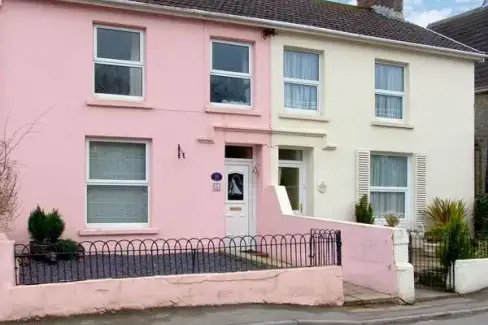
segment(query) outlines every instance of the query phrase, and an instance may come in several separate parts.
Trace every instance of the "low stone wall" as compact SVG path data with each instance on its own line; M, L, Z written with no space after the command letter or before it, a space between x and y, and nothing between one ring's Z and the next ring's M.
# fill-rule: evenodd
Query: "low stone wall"
M187 306L221 305L256 303L310 305L342 305L344 300L342 271L340 266L317 267L224 273L176 275L119 279L90 280L78 282L15 286L15 268L13 256L13 242L8 240L5 235L0 234L0 302L0 321L16 320L47 316L65 316L88 313L97 313L111 310Z
M488 268L488 258L482 259L456 260L454 270L454 275L455 291L460 294L464 294L473 292L488 288L488 278L486 275L486 271Z

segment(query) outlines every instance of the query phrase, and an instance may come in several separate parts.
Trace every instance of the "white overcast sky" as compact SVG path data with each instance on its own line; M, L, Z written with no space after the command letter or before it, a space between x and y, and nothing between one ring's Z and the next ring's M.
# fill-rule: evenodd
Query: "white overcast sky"
M404 14L406 19L421 26L425 26L430 23L456 14L462 12L472 9L481 5L484 0L404 0ZM356 0L330 0L333 1L351 4L356 4Z

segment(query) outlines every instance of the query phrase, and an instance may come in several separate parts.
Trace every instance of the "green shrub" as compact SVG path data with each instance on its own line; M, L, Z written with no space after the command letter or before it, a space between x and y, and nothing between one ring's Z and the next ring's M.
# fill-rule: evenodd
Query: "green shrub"
M451 201L449 198L445 199L441 199L437 197L427 206L426 211L427 216L430 220L432 227L442 226L449 223L451 219L453 214L457 214L461 213L464 218L467 213L466 203L462 200Z
M465 219L465 214L461 211L458 212L460 213L452 214L449 222L445 225L443 227L439 226L442 230L443 234L442 233L441 246L439 252L440 263L447 269L455 261L459 259L470 259L476 257L476 246L473 239L471 237L469 227Z
M358 204L355 205L355 213L357 223L374 224L373 210L371 205L368 201L368 197L365 193L361 198Z
M443 227L437 226L439 227L433 227L426 231L425 232L424 237L426 241L432 243L436 243L440 242L443 236L444 231Z
M46 217L45 220L46 238L49 242L54 243L56 243L59 239L64 231L65 227L65 224L62 218L57 209L53 209Z
M28 230L31 240L37 242L41 243L46 241L47 237L46 226L46 215L44 211L37 205L36 209L32 210L29 216L28 221Z
M59 259L65 260L69 260L74 259L77 257L78 247L78 243L70 239L61 239L55 244L56 252L57 255Z
M474 220L474 224L475 232L488 232L488 194L484 194L476 199L475 206Z

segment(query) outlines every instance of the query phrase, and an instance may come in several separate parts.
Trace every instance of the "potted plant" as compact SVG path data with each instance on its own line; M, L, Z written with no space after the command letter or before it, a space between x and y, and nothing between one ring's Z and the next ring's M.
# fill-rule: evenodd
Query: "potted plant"
M46 244L46 240L47 236L46 231L46 215L44 211L38 205L35 209L31 211L28 220L28 230L30 238L29 249L31 254L36 259L41 257L43 253L43 248Z
M54 208L50 213L46 214L38 205L30 214L28 222L28 230L31 238L30 245L30 253L32 257L50 263L56 263L58 259L71 259L77 256L82 246L69 239L60 240L61 237L65 229L65 224L58 210Z
M355 205L355 210L356 222L361 223L370 224L374 224L373 210L371 205L368 201L368 198L366 194L361 197L361 198L358 204Z
M400 223L400 219L398 215L396 213L392 212L387 212L385 215L385 220L386 224L385 226L391 227L395 227Z
M58 243L63 232L65 228L65 224L62 218L57 209L53 209L50 213L46 215L45 222L46 243L48 244L44 253L44 260L49 263L56 263L58 259Z

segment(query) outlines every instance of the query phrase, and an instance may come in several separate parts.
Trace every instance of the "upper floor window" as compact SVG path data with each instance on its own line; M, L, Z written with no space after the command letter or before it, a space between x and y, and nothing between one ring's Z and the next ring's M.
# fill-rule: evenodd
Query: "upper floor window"
M375 114L376 118L392 120L404 120L404 67L399 65L395 65L379 63L376 63L375 68Z
M101 26L95 26L95 33L94 77L95 75L94 88L96 94L111 97L126 97L129 99L142 99L143 95L144 64L143 55L143 33L139 31L126 29Z
M288 50L284 50L284 94L285 108L295 110L297 109L303 112L317 112L319 109L318 97L319 99L319 54Z
M212 41L211 85L210 90L211 103L219 103L243 106L251 106L251 83L252 79L251 74L251 46L246 44L234 43L219 41Z

